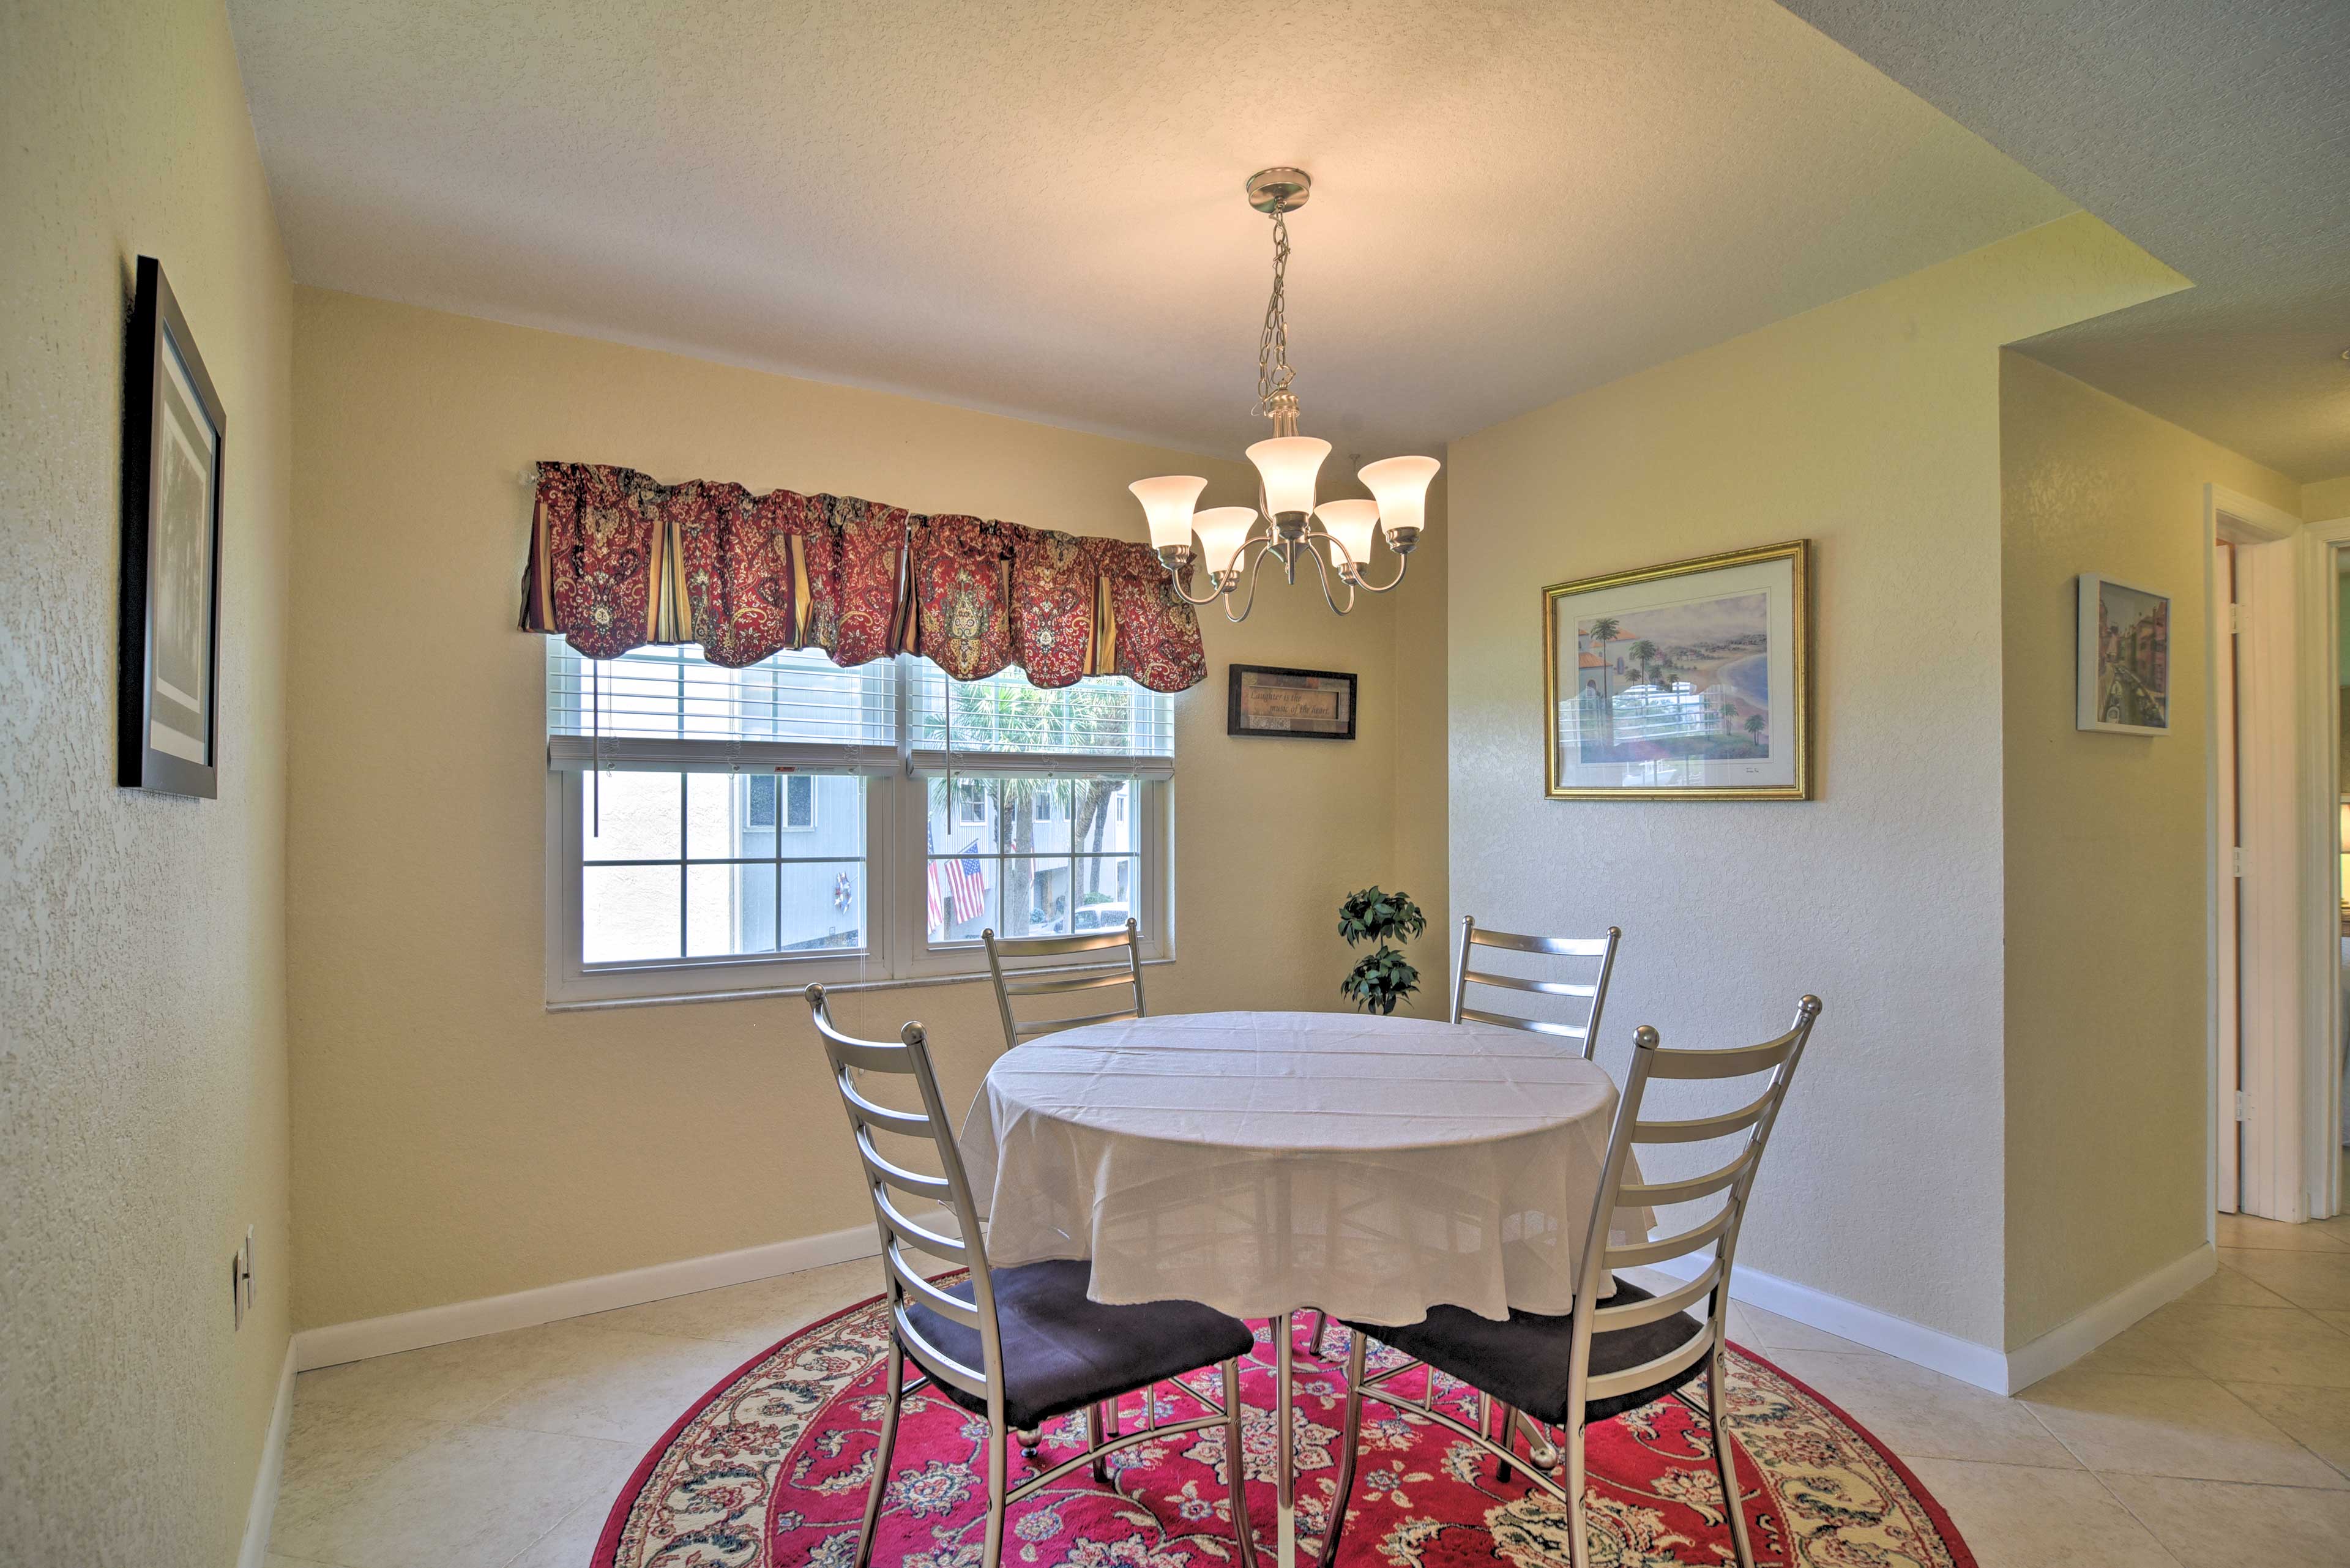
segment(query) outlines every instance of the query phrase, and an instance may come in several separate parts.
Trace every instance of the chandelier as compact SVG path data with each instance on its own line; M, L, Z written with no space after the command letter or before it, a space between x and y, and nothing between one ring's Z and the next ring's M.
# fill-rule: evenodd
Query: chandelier
M1257 576L1269 557L1277 560L1285 581L1294 586L1301 562L1311 562L1331 609L1343 616L1354 607L1357 591L1384 594L1398 586L1424 524L1425 493L1441 463L1425 456L1399 456L1367 464L1357 474L1374 498L1315 502L1317 472L1331 449L1329 441L1298 434L1298 404L1287 355L1284 272L1291 250L1284 216L1305 204L1312 182L1303 170L1279 167L1261 171L1247 181L1248 200L1273 221L1274 279L1260 339L1256 413L1273 421L1273 436L1245 449L1260 477L1259 507L1193 508L1208 481L1189 475L1149 478L1128 486L1146 511L1153 545L1184 600L1199 607L1221 600L1228 621L1243 621L1253 607ZM1364 576L1377 529L1399 558L1395 577L1380 586ZM1197 534L1211 588L1204 597L1193 598L1182 586ZM1329 579L1332 566L1346 590L1343 603L1333 594ZM1236 598L1243 576L1249 581L1246 599Z

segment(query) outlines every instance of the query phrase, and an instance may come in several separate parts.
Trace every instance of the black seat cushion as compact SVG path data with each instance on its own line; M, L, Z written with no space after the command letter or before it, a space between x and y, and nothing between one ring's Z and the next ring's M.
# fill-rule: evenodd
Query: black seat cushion
M1457 1306L1438 1305L1419 1324L1393 1327L1349 1323L1347 1326L1391 1346L1552 1426L1569 1424L1568 1389L1573 1319L1513 1311L1506 1322L1492 1321ZM1639 1326L1594 1334L1588 1367L1594 1378L1624 1370L1666 1355L1708 1329L1690 1314L1681 1312ZM1586 1420L1604 1421L1661 1398L1703 1375L1707 1360L1701 1358L1690 1366L1648 1387L1588 1403ZM1615 1305L1651 1299L1653 1293L1618 1277L1607 1304Z
M990 1271L1004 1361L1007 1422L1022 1428L1161 1380L1247 1355L1256 1344L1252 1330L1240 1320L1197 1303L1170 1301L1131 1305L1105 1305L1087 1299L1090 1267L1085 1261L1052 1261ZM920 1304L909 1295L906 1313L919 1333L955 1360L973 1369L983 1366L979 1332ZM935 1386L958 1403L983 1414L985 1399L941 1382ZM974 1296L967 1277L947 1293L968 1303Z

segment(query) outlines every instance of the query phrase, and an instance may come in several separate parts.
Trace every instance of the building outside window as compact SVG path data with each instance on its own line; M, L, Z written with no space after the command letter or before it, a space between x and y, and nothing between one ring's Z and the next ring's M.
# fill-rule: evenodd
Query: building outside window
M929 661L904 657L843 670L818 653L786 653L739 671L706 664L693 648L645 648L612 660L591 660L548 640L548 998L556 1003L762 990L979 971L981 930L1015 937L1116 929L1132 916L1145 933L1148 957L1169 954L1167 796L1173 770L1171 699L1114 677L1040 691L1014 671L981 682L951 683Z

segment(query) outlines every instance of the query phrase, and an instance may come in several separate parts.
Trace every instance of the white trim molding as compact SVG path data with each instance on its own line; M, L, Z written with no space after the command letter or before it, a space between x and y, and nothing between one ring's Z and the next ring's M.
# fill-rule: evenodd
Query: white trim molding
M2216 1251L2207 1242L2014 1351L2003 1352L1789 1280L1742 1266L1733 1267L1730 1291L1735 1299L1995 1393L2012 1395L2064 1367L2210 1276L2217 1268ZM1658 1271L1682 1279L1693 1278L1711 1263L1711 1253L1696 1253L1655 1265Z
M2324 849L2313 841L2321 807L2310 781L2332 776L2322 737L2306 721L2312 552L2297 517L2215 484L2205 485L2205 519L2210 535L2236 545L2238 732L2236 811L2242 863L2237 899L2241 961L2238 967L2240 1089L2242 1098L2237 1208L2243 1213L2287 1221L2309 1218L2303 1168L2303 1059L2309 1029L2329 1012L2319 982L2331 983L2332 964L2319 967L2317 945L2332 933L2313 929L2308 867ZM2227 1134L2217 1007L2225 1003L2214 987L2211 1038L2214 1144ZM2227 874L2228 846L2213 837L2214 877Z
M290 1336L281 1366L281 1374L249 1506L246 1524L238 1557L238 1568L262 1568L265 1561L283 1472L297 1367L295 1340Z
M2302 531L2306 548L2303 657L2308 696L2301 713L2309 811L2304 822L2310 864L2328 868L2309 880L2304 895L2309 979L2299 1074L2303 1207L2293 1219L2323 1219L2344 1211L2340 1152L2346 1087L2341 1069L2344 1034L2338 924L2343 888L2338 871L2337 789L2350 794L2350 780L2339 776L2340 727L2336 549L2350 548L2350 517L2313 521Z
M2218 1269L2217 1250L2207 1242L2099 1302L2057 1327L2005 1354L2007 1393L2015 1393L2067 1366L2108 1340L2211 1277Z
M293 1359L304 1371L738 1284L879 1254L878 1233L870 1224L831 1232L390 1315L305 1330L294 1335Z

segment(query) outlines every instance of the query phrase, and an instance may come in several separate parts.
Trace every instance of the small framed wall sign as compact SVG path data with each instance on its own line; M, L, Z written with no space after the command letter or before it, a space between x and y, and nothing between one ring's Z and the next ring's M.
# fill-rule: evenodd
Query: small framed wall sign
M2085 573L2078 577L2076 730L2153 735L2169 732L2168 647L2170 604L2169 597Z
M1357 675L1349 673L1234 664L1229 667L1228 734L1350 740L1356 737Z
M138 260L126 393L119 686L119 784L127 787L209 799L217 796L217 690L224 410L178 305L154 257Z
M1811 798L1808 635L1811 622L1809 541L1800 540L1551 586L1543 590L1546 792L1554 799L1701 799L1803 800Z

